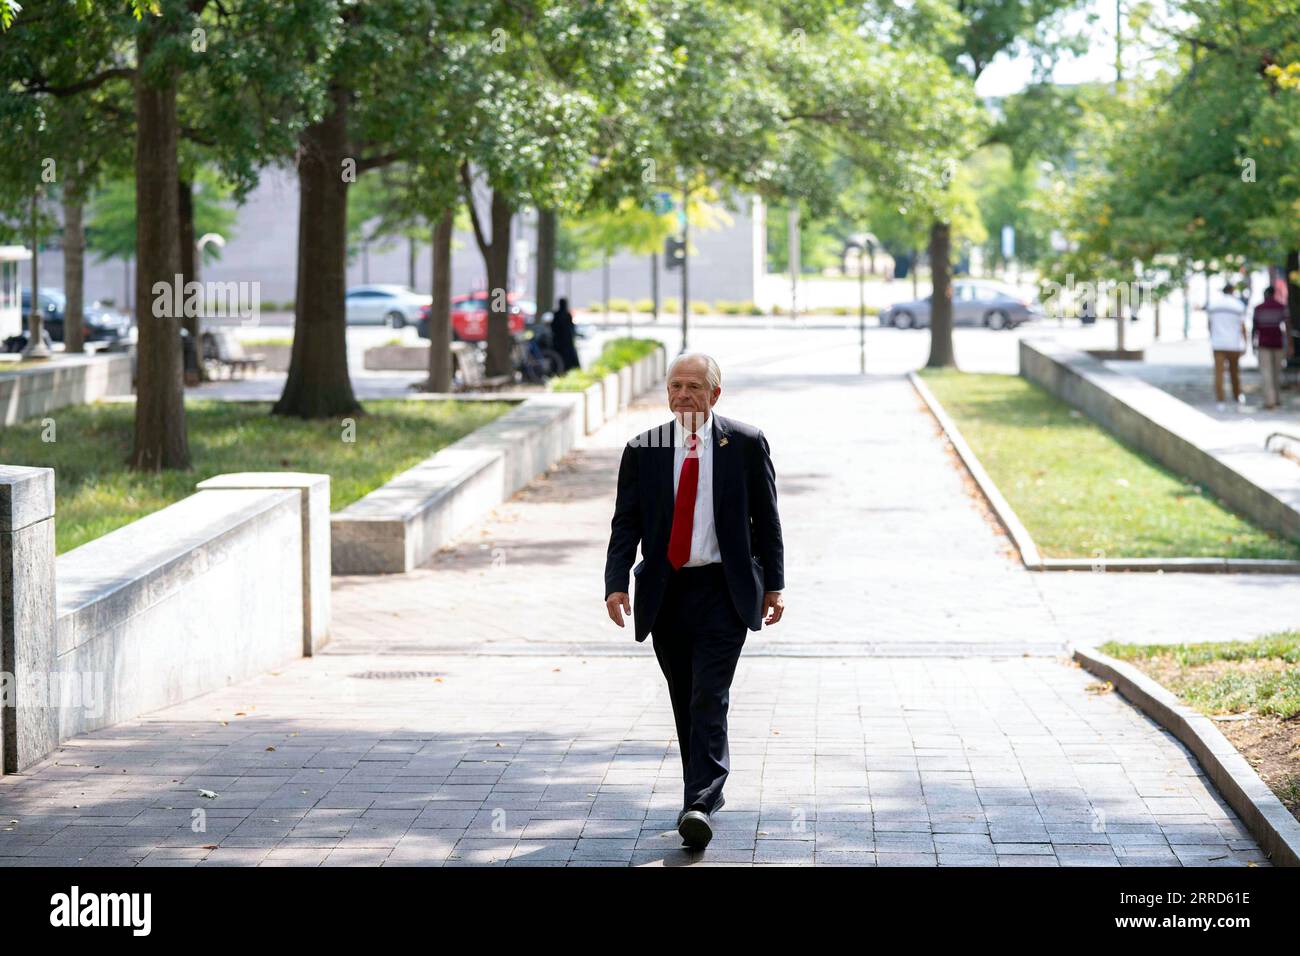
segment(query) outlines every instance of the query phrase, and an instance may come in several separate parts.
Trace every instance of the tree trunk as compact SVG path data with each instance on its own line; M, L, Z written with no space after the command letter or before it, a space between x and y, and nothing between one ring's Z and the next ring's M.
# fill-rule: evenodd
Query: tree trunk
M537 260L538 264L537 285L538 312L553 311L556 305L555 284L555 259L558 219L554 210L539 210L538 217Z
M147 71L139 70L135 83L136 140L135 163L136 195L136 258L135 302L138 331L135 430L130 466L136 470L187 469L190 465L184 404L180 335L180 318L174 305L184 292L173 288L181 265L178 244L178 193L176 85L174 72L166 76L158 86L147 80ZM141 34L139 59L142 63L166 24L158 21Z
M301 135L299 163L300 193L295 311L295 329L288 373L283 393L271 413L316 419L364 413L355 397L348 372L345 312L347 217L347 182L343 175L343 163L347 156L347 108L344 90L332 90L333 109L322 121L306 128Z
M416 275L417 245L414 236L408 236L408 288L414 291L416 288Z
M509 375L513 373L512 342L509 326L509 300L510 230L513 210L501 191L493 189L491 204L491 244L485 255L488 283L489 312L488 317L486 375Z
M1288 300L1288 332L1292 337L1298 351L1300 351L1300 340L1297 336L1300 329L1300 249L1293 249L1286 255L1286 276Z
M83 207L82 197L76 193L77 183L65 178L63 198L63 215L64 283L65 299L64 332L65 352L70 353L84 353L84 259L85 241Z
M953 339L952 290L950 264L951 228L949 223L936 221L932 224L929 246L929 258L932 275L931 320L931 345L927 368L955 367Z
M178 231L182 299L189 300L184 291L185 284L198 279L193 200L193 182L186 178L180 178L178 182ZM202 298L200 314L182 316L182 324L195 351L197 371L193 381L202 380L202 363L200 359L199 338L201 322L200 315L206 308L206 294Z
M448 208L435 223L432 234L432 298L428 327L430 343L429 352L430 357L428 390L432 392L450 392L452 388L450 301L451 297L451 252L454 211Z

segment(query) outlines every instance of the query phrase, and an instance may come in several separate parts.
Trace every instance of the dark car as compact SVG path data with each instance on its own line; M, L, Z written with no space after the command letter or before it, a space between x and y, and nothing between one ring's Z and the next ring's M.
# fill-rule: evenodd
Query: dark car
M131 318L113 309L95 303L83 309L83 337L86 342L116 343L127 339L130 335ZM66 298L62 292L50 289L40 289L37 302L41 310L43 326L53 342L64 342L64 329ZM31 291L25 288L22 293L21 305L25 331L31 309Z

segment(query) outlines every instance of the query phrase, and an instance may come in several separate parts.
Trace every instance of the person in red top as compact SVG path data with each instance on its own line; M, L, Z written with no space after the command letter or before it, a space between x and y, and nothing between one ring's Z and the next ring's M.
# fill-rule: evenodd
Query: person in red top
M1274 409L1280 406L1280 386L1282 366L1288 343L1286 307L1277 299L1275 290L1271 286L1266 289L1263 302L1256 307L1253 314L1252 341L1257 353L1260 370L1263 377L1264 409Z

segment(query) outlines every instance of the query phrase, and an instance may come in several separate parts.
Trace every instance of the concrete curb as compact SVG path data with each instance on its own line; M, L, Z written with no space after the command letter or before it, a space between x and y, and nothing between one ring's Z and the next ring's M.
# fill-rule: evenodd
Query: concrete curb
M908 379L937 421L983 495L1015 545L1025 567L1030 570L1044 570L1044 563L1030 535L983 467L955 424L929 389L915 372L908 372Z
M1192 752L1209 777L1276 866L1300 867L1300 824L1272 792L1238 750L1227 740L1210 719L1182 703L1169 690L1128 664L1091 649L1075 648L1073 656L1086 670L1112 683L1121 694L1170 733Z
M1202 558L1186 557L1164 558L1043 558L1029 533L985 470L951 418L921 378L914 372L908 372L908 379L940 426L969 473L1016 547L1024 568L1033 571L1058 571L1176 573L1237 573L1300 574L1300 562L1276 559Z

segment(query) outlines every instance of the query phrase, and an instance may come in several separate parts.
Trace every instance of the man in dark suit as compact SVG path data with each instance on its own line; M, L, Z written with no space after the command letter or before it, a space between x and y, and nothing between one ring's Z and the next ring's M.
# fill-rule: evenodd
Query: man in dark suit
M747 631L777 623L783 614L783 547L773 468L767 440L758 428L712 414L721 393L721 372L715 360L702 354L680 355L667 370L667 395L673 420L632 438L623 451L605 573L606 612L619 627L633 606L636 641L652 636L656 656L669 688L683 765L685 798L677 826L687 846L703 848L713 836L709 815L720 808L729 762L726 719L730 686ZM637 581L634 605L629 600L629 572L640 543L642 559L632 571Z

